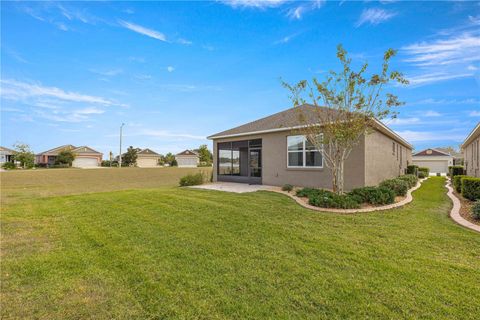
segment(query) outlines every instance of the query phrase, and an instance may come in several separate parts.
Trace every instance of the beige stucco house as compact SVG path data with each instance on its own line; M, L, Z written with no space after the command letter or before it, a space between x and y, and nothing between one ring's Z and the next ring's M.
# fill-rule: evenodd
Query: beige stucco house
M43 165L49 167L54 165L58 155L61 151L68 150L72 152L76 156L72 164L72 167L83 168L99 167L101 164L103 154L87 146L76 147L72 145L62 145L64 146L57 147L38 154L36 156L35 160L36 164Z
M13 158L15 154L15 151L11 149L4 147L0 146L0 168L4 163L9 162L13 162Z
M228 181L281 186L285 184L324 188L331 188L331 171L325 166L321 150L315 150L298 131L302 126L297 108L292 108L261 119L209 136L213 141L214 166L213 175L213 181ZM384 180L404 174L406 168L412 161L412 146L397 134L380 122L376 121L371 133L361 137L359 143L351 153L345 164L345 186L347 190L357 187L375 185ZM317 108L309 105L305 105L300 107L304 116L314 116Z
M152 150L147 148L144 149L137 153L137 159L136 163L138 167L156 167L159 165L160 155Z
M175 155L175 159L177 162L178 167L197 167L199 164L199 156L196 152L189 150L185 150Z
M464 164L465 170L467 175L471 176L480 177L480 121L477 125L467 137L463 143L461 147L463 152L464 160Z
M454 157L450 154L437 149L429 148L416 153L412 157L412 161L414 165L421 167L425 167L429 168L431 176L432 175L440 174L445 176L448 172L448 167L454 165Z

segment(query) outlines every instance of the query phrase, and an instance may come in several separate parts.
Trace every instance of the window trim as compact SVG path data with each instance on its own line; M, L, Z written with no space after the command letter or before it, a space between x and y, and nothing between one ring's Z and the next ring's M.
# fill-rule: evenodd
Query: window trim
M305 135L287 135L286 142L286 159L287 169L323 169L324 165L324 157L323 146L321 150L313 149L315 150L306 150L306 142L307 140ZM319 152L321 156L321 166L306 166L306 153L308 152ZM299 136L303 137L302 146L302 150L288 150L288 138L291 137L296 137ZM289 153L299 153L301 152L302 153L303 161L303 165L301 166L293 166L289 165Z

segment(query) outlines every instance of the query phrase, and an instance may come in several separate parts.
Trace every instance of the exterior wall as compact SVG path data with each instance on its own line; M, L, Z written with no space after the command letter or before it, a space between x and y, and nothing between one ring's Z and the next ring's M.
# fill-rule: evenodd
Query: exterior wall
M214 140L213 145L214 164L213 169L213 179L217 182L217 163L218 157L217 144L223 142L262 139L262 184L269 185L281 186L288 183L297 186L313 187L331 189L332 185L332 177L331 172L324 164L324 168L287 168L287 136L292 135L297 135L297 132L282 131L258 135L243 136L232 138L218 139ZM347 190L365 185L365 158L364 137L354 149L345 163L345 189Z
M137 166L140 167L157 167L159 158L158 156L138 156L137 159Z
M448 166L452 166L454 164L454 160L453 156L413 156L413 164L417 165L420 167L425 167L429 168L431 173L448 173Z
M404 174L407 165L412 164L412 150L376 130L375 131L367 135L365 139L365 160L366 164L365 171L365 186L373 186L378 185L381 181Z
M464 160L464 165L466 169L466 174L470 176L480 177L480 133L468 144L463 146Z
M102 161L102 155L100 154L77 154L75 158L95 158L97 161L97 165L100 166Z

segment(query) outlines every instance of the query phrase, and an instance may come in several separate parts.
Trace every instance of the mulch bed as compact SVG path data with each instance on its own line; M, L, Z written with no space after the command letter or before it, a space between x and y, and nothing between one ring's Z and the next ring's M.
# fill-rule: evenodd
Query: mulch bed
M472 213L472 207L474 202L464 198L463 196L454 190L453 192L456 197L460 200L461 206L460 210L460 214L463 218L472 223L480 226L480 220L477 220L473 218Z

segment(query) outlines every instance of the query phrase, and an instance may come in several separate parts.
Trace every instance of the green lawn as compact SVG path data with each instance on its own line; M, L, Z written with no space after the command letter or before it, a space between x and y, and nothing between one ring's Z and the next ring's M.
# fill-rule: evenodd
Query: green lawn
M283 195L267 192L236 194L172 187L53 197L19 201L2 208L1 318L83 319L88 318L104 319L223 318L281 318L343 319L375 318L478 319L480 312L480 235L455 224L447 217L451 204L445 194L444 178L432 177L414 195L415 201L402 209L355 215L338 215L305 210Z

